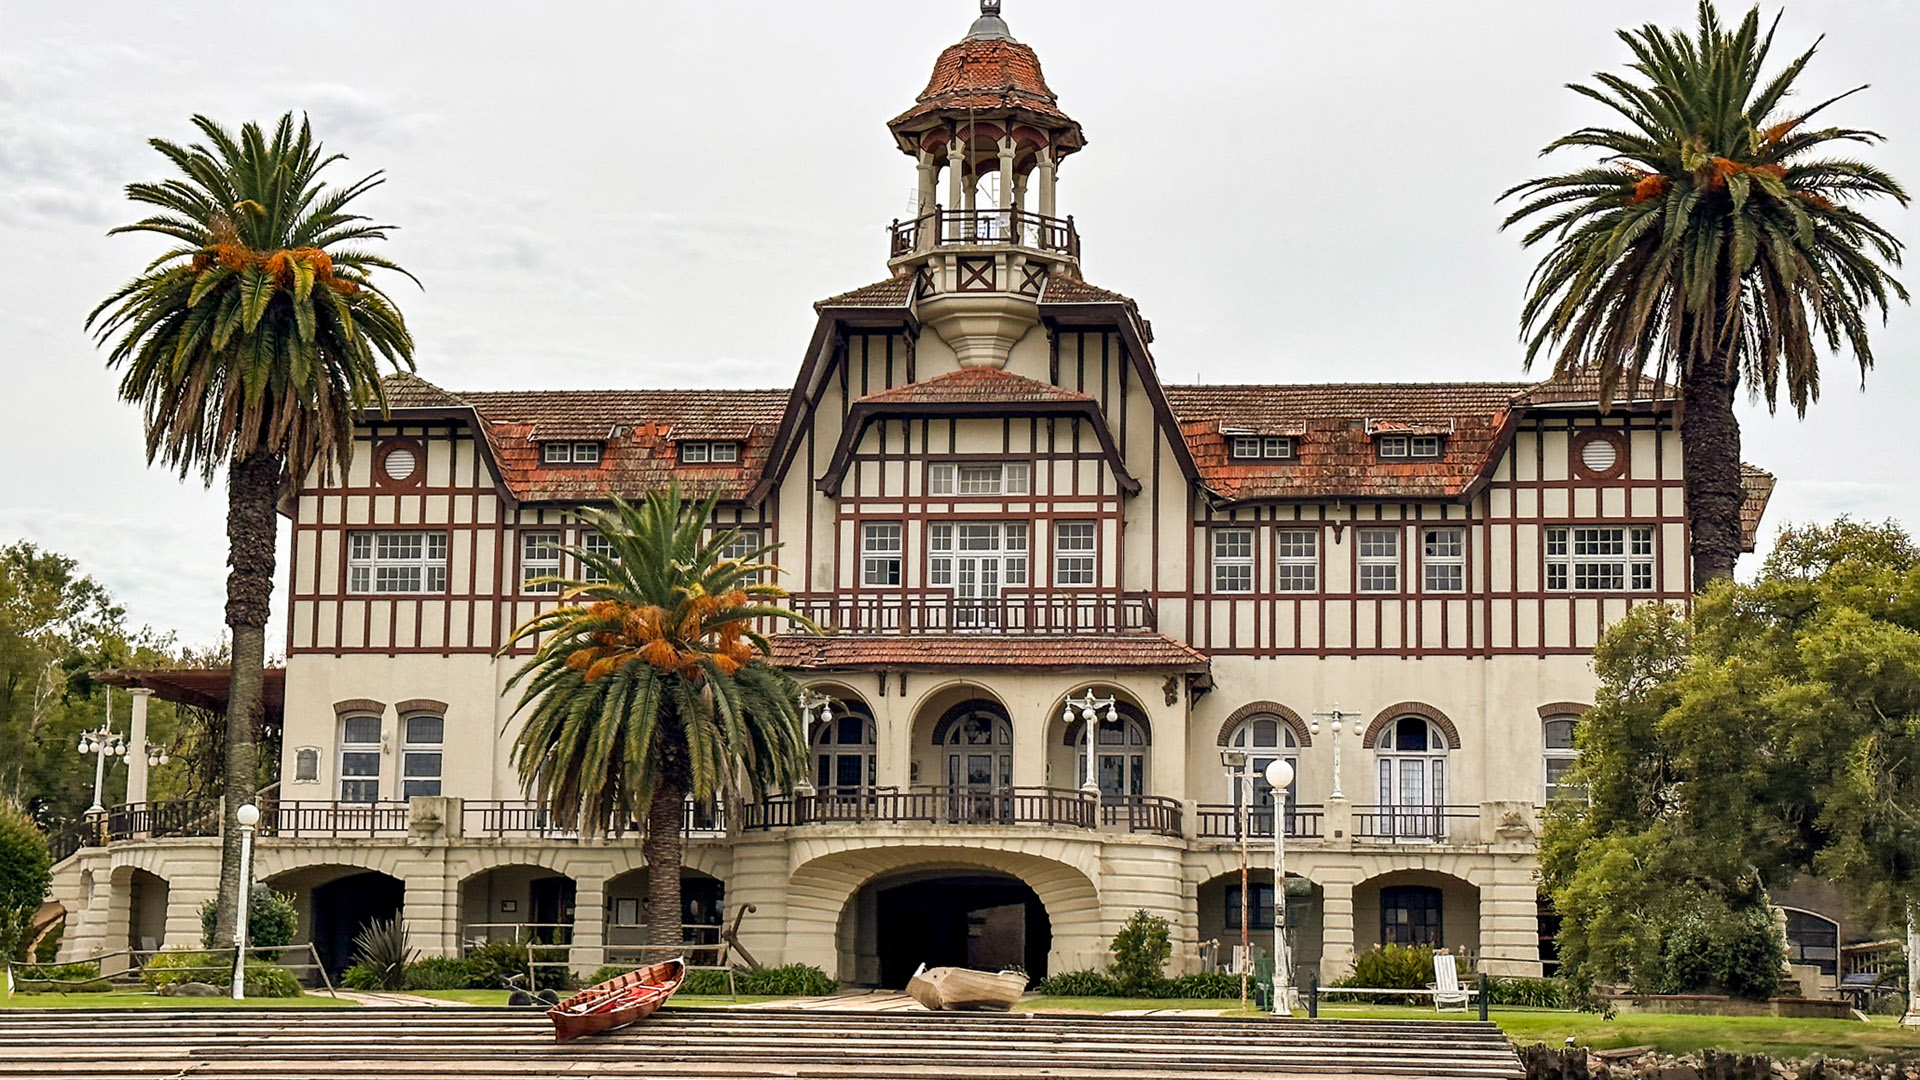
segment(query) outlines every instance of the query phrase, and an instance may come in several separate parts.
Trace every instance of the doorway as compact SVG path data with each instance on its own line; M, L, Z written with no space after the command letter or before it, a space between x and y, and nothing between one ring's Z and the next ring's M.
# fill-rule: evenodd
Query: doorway
M873 894L870 909L856 899L857 910L872 910L872 923L855 931L862 936L870 934L877 957L880 986L902 989L919 965L968 967L982 970L1021 967L1037 980L1046 974L1046 959L1052 944L1051 926L1044 906L1030 887L1012 875L986 873L922 877L868 885Z
M369 871L340 877L314 887L311 893L312 942L330 976L337 978L351 963L355 949L354 938L366 927L375 921L399 918L406 889L402 881L382 873Z

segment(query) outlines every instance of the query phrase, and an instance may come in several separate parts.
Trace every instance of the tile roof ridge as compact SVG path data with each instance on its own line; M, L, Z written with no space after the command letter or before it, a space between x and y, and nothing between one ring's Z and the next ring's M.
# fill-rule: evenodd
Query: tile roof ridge
M1399 389L1531 389L1539 384L1492 381L1423 382L1367 381L1346 381L1342 382L1244 383L1190 383L1168 382L1163 384L1170 390L1195 389L1337 389L1360 388Z

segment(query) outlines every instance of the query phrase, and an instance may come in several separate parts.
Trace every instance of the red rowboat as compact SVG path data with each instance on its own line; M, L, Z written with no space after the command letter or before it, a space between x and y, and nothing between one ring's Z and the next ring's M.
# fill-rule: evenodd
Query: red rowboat
M565 1042L583 1035L599 1033L632 1024L651 1015L679 988L685 977L685 960L678 958L635 970L585 989L562 1001L547 1012L555 1027L556 1041Z

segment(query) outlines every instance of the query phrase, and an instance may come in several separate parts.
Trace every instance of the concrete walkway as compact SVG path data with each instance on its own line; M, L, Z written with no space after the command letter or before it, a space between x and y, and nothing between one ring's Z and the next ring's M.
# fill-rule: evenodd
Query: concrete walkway
M462 1002L438 999L397 992L372 992L337 989L333 993L340 999L354 1002L363 1006L384 1007L471 1007Z

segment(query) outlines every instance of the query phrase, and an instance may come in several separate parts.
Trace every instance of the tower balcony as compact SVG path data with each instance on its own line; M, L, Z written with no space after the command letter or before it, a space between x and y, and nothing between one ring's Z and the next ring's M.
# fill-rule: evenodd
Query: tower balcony
M998 209L950 210L937 208L930 213L909 221L895 221L891 226L890 258L896 262L939 249L980 249L988 251L1018 250L1037 254L1052 260L1079 263L1080 241L1073 217L1055 217L1018 209Z

